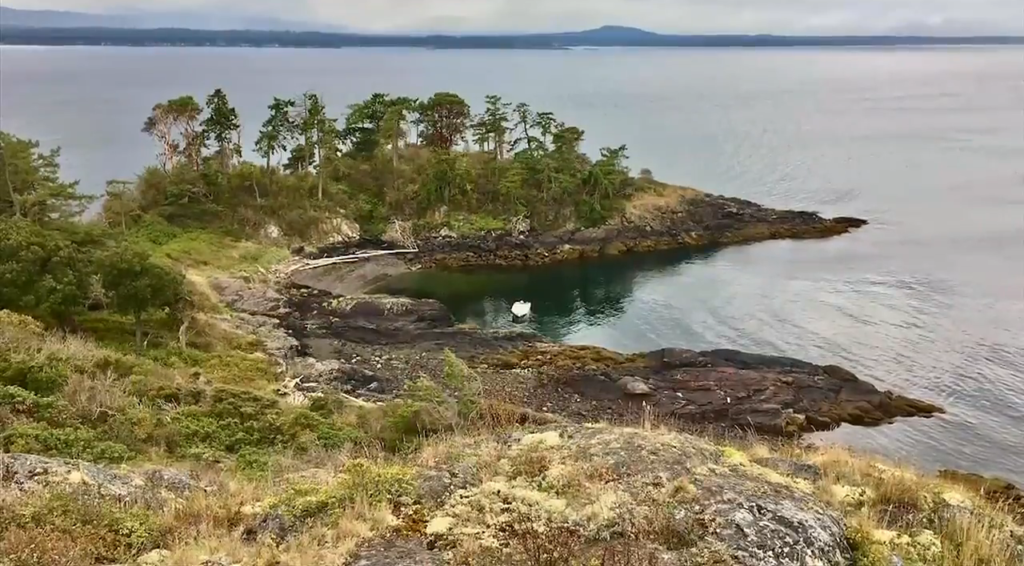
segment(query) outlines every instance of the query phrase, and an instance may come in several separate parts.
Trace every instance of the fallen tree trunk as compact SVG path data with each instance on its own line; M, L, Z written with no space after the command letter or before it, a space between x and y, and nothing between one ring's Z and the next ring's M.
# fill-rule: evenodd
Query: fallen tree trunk
M400 250L388 250L366 251L348 255L335 257L303 260L299 262L283 266L281 272L286 275L294 272L337 264L344 263L351 263L374 257L392 254L409 253L414 253L419 251L416 249L404 249Z

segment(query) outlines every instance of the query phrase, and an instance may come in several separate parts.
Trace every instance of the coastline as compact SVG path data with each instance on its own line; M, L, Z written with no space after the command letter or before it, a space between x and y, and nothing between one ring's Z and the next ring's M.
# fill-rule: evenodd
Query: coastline
M614 221L598 228L578 229L571 227L549 232L530 230L528 224L520 229L458 235L444 230L419 236L413 241L400 241L394 238L359 238L297 251L306 259L320 259L353 254L370 250L383 250L413 247L417 252L402 259L412 269L538 265L600 256L674 249L700 251L714 248L749 244L776 239L821 239L842 235L867 225L867 220L849 217L826 218L812 212L772 209L747 200L706 193L695 189L649 181L647 191L629 201L623 214Z
M633 199L620 219L598 228L540 233L528 230L466 235L428 234L411 243L368 238L301 251L305 259L351 258L362 253L409 248L413 251L291 271L277 289L231 289L223 300L251 315L275 315L303 352L322 364L338 360L346 367L335 377L318 375L309 380L310 391L326 380L358 397L372 383L393 394L402 388L401 371L449 349L482 375L486 393L504 402L581 421L629 422L646 410L682 426L748 430L761 434L792 437L845 425L880 426L899 418L929 417L944 411L934 404L875 388L839 366L814 364L785 357L725 350L699 352L678 348L626 355L601 348L560 345L530 332L510 331L500 332L457 326L447 308L436 301L372 293L393 276L424 269L534 265L668 249L698 250L778 239L819 239L844 234L868 224L866 220L844 217L830 219L811 212L771 209L749 201L663 184L658 190ZM267 291L276 295L271 308L252 308ZM367 360L393 360L394 371ZM359 378L346 385L347 375Z

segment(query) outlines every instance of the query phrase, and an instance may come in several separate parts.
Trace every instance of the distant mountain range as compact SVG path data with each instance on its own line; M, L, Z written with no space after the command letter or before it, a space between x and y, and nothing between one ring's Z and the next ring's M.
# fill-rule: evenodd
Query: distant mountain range
M376 34L356 33L343 29L270 18L246 18L180 13L106 15L36 10L22 10L0 7L0 44L19 45L210 46L325 48L360 47L414 47L440 49L559 49L589 47L760 47L948 45L993 45L1024 44L1024 37L1006 36L941 37L918 36L791 36L769 35L686 35L660 34L632 27L610 26L575 32L491 35L483 34L461 35L437 34Z
M277 31L310 31L343 32L352 30L338 26L268 17L250 17L212 12L151 12L141 11L134 13L102 14L51 10L26 10L0 6L0 26L9 27L62 28L95 27L144 29L165 28L180 28L202 30L239 29Z

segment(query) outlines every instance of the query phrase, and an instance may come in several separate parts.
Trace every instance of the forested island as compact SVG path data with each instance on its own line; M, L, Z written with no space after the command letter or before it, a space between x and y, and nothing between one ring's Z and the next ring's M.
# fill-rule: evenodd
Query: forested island
M728 350L664 349L637 355L555 343L528 331L496 332L456 324L446 307L435 301L373 294L373 288L393 275L440 266L533 264L668 248L698 249L782 238L824 238L864 226L863 220L780 210L656 181L650 171L630 172L625 146L581 153L584 131L540 109L490 96L476 113L460 95L442 91L422 100L377 92L338 116L314 93L272 99L253 146L261 162L243 161L239 114L220 88L200 100L186 94L157 104L138 123L155 147L156 163L131 180L110 181L95 216L81 216L96 201L60 176L60 150L0 132L0 562L3 566L141 564L216 566L239 564L490 565L888 566L892 564L1004 566L1024 558L1024 493L1007 483L950 471L933 477L834 447L816 448L800 441L802 434L844 426L874 426L943 412L934 404L878 389L841 367Z
M795 36L760 34L689 35L661 34L620 26L607 26L597 29L575 32L506 35L430 35L376 34L242 30L146 29L103 27L42 27L0 26L0 44L18 45L168 46L217 47L283 47L306 48L381 47L405 47L439 49L564 49L578 47L751 47L904 46L949 45L1024 45L1024 37L1012 36Z

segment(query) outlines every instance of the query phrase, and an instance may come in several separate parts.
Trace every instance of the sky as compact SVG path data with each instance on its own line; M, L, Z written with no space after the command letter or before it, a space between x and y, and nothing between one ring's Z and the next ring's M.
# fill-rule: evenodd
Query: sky
M140 10L140 4L148 11L203 11L223 15L268 16L347 27L365 31L441 31L460 32L559 31L583 29L609 24L634 26L661 32L694 33L855 34L880 34L884 33L950 35L1001 34L1024 35L1024 0L145 0L144 4L125 0L0 0L5 6L29 9L51 9L113 13Z

